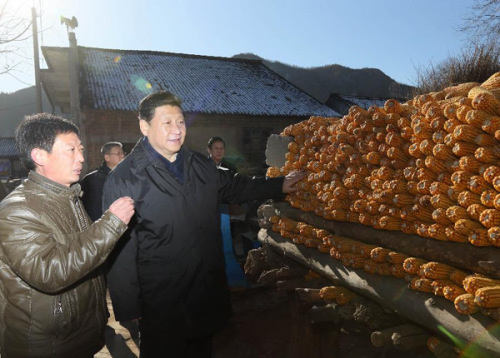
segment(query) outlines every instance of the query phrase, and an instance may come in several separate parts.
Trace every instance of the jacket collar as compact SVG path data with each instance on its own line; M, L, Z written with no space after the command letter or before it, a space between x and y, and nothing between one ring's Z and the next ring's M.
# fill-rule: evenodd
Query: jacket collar
M154 163L162 163L159 165L163 166L163 163L158 159L151 155L145 147L143 141L142 137L136 144L133 149L131 155L137 169L141 170ZM180 150L183 151L184 163L189 162L192 156L192 152L183 145Z
M40 186L44 189L56 195L63 196L70 198L79 197L81 192L80 184L76 183L69 187L62 185L51 180L44 176L43 176L32 170L28 175L28 180L36 185Z

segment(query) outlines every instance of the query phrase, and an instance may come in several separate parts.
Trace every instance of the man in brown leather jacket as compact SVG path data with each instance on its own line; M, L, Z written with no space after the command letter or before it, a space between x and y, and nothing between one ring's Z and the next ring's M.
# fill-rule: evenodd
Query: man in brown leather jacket
M84 159L78 128L72 123L60 117L43 113L25 118L16 131L16 142L22 162L30 172L27 180L6 197L0 204L0 354L2 358L52 357L57 358L91 358L104 346L104 332L106 321L106 289L101 266L119 238L125 230L134 212L134 205L131 198L123 197L116 200L98 221L92 223L79 200L80 188L76 183L79 179Z

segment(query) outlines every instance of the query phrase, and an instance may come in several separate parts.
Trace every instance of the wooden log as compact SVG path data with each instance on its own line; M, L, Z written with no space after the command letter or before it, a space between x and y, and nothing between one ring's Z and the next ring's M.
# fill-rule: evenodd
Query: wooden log
M401 316L439 335L445 330L447 334L473 345L480 357L494 357L500 355L500 338L498 333L489 328L497 325L495 321L481 314L469 315L460 315L455 309L453 303L439 297L409 289L406 281L392 277L369 274L360 269L353 269L346 267L326 254L322 254L315 249L301 245L297 245L273 232L261 229L258 236L261 242L274 248L282 254L300 263L305 266L323 274L335 283L347 286L355 292L369 298L382 305L387 307Z
M304 303L312 306L315 305L319 305L324 304L324 300L320 297L319 293L320 289L314 288L296 288L295 291L295 296L296 294L298 300Z
M314 280L308 279L303 278L305 277L299 277L301 278L296 278L276 281L276 285L277 289L281 291L294 291L298 288L305 287L319 289L329 284L330 282L328 279L324 278L312 279Z
M418 326L413 324L408 323L406 324L389 327L385 329L372 332L371 337L371 341L374 346L379 347L385 346L394 344L393 343L392 335L397 334L397 338L405 336L419 335L425 332L422 328Z
M413 256L423 258L429 261L438 261L459 268L492 276L500 277L500 257L498 248L492 247L476 247L468 243L446 242L403 233L398 231L379 230L358 223L338 222L321 218L310 212L304 212L292 207L286 202L279 202L272 205L281 215L298 221L302 221L319 228L325 229L336 235L347 237L370 244L377 245Z
M394 347L399 350L406 351L414 350L421 347L425 346L428 339L429 339L430 335L425 333L416 335L403 336L398 333L394 333L391 339Z

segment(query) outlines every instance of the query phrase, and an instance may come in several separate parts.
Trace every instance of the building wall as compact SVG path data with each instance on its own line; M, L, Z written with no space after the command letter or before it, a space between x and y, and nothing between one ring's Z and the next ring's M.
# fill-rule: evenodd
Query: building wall
M206 154L207 142L213 136L223 137L226 143L226 158L238 161L247 168L259 167L261 170L265 165L265 145L269 134L278 134L287 126L307 118L302 117L275 117L232 115L211 115L186 113L187 133L185 142L186 146L201 153ZM102 160L100 148L106 141L118 141L124 143L124 150L129 152L141 136L136 112L120 111L106 111L84 110L83 115L85 127L86 145L86 166L85 171L89 172L99 165Z

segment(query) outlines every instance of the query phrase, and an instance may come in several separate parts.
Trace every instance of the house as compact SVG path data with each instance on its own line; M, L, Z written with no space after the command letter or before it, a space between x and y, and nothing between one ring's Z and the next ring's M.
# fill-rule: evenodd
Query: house
M8 181L12 178L18 178L25 177L27 174L19 159L19 155L16 146L14 137L0 137L0 180L4 181Z
M342 116L347 114L350 107L356 105L362 108L367 109L371 106L385 107L384 106L385 103L389 98L358 96L340 95L342 94L331 93L325 104L337 112ZM393 98L403 103L408 99L400 98Z
M87 149L87 171L95 167L100 163L99 147L106 141L114 140L122 142L126 151L130 151L140 137L137 115L138 102L146 95L157 90L168 90L181 98L188 128L186 145L195 150L205 153L209 138L218 135L226 140L226 156L230 159L243 161L247 168L265 169L265 145L270 134L280 133L286 126L313 116L339 116L336 112L305 93L269 69L259 60L252 60L147 51L137 51L93 48L77 46L70 32L70 48L42 47L42 52L49 67L41 72L42 84L54 109L59 108L82 128L82 139Z

